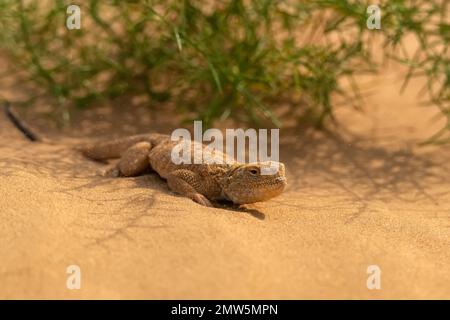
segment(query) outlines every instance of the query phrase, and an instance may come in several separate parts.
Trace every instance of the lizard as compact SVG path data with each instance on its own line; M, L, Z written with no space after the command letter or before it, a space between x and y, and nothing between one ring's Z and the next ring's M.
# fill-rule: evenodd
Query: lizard
M206 145L195 141L189 142L191 149L202 148L203 161L195 162L195 152L191 152L191 162L186 164L175 164L171 157L173 148L180 142L170 140L171 136L155 133L131 136L107 141L92 143L77 147L88 158L102 161L119 157L119 162L105 171L106 175L127 177L139 175L151 168L157 172L159 176L166 180L169 188L176 193L183 195L202 205L213 207L211 201L218 200L227 200L237 204L248 204L268 200L282 193L288 183L285 174L285 167L283 163L269 162L242 163L238 162L219 151L211 151ZM275 166L279 169L272 174L262 174L262 169ZM213 159L224 159L223 163L209 163L204 159Z
M285 174L285 167L283 163L271 162L241 163L216 150L212 151L205 145L197 141L190 142L192 150L196 148L202 148L203 159L221 158L225 161L221 163L208 163L208 161L194 161L197 153L191 152L191 162L187 164L175 164L172 160L171 156L174 146L180 142L171 140L169 135L150 133L103 141L86 143L74 148L88 158L99 161L103 161L111 159L120 159L117 163L103 171L103 175L115 177L131 177L140 175L152 168L161 178L165 179L170 190L191 199L201 205L213 207L211 201L222 200L227 200L239 205L265 201L281 194L287 185L287 180ZM41 139L23 124L7 105L5 107L5 113L15 126L31 141L40 141ZM264 167L272 166L277 165L276 173L271 174L261 174Z

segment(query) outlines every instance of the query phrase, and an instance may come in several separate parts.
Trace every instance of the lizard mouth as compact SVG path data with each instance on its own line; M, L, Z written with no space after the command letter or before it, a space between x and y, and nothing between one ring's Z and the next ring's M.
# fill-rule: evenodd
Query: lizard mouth
M286 177L282 176L279 176L274 179L272 184L275 189L285 189L283 188L287 185L287 181Z

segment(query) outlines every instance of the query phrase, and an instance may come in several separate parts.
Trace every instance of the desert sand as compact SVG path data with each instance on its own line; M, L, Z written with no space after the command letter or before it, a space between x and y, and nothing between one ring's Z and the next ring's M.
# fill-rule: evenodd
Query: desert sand
M45 126L46 122L29 112L22 112L28 123L54 143L30 143L0 114L0 299L88 299L92 298L135 299L413 299L450 298L450 146L417 146L419 142L441 127L442 119L435 122L436 108L422 106L422 97L417 95L420 83L413 83L400 95L401 78L396 68L388 68L372 80L371 95L365 99L364 113L356 113L343 103L336 116L347 132L341 135L295 128L281 129L280 160L287 165L288 188L281 196L269 201L237 208L222 204L217 208L207 208L170 192L164 181L154 173L140 177L115 179L99 177L96 172L104 165L87 160L72 149L72 145L93 137L150 131L170 132L177 127L177 122L154 115L139 125L132 118L146 119L138 110L117 123L105 113L101 118L81 117L77 127L58 131ZM381 290L369 290L366 285L368 265L378 265L381 270ZM81 269L81 289L68 290L66 267L77 264ZM19 87L10 88L4 84L1 94L11 100L26 93Z

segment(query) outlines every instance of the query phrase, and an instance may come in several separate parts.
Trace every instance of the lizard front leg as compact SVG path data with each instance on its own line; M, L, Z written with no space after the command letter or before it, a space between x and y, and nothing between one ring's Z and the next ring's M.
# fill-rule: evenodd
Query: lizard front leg
M119 176L121 175L126 177L135 176L139 175L147 169L150 165L148 159L148 155L151 148L151 143L147 142L139 142L127 149L123 154L120 159L118 163L112 167L106 170L105 175L114 176Z
M173 191L185 196L202 205L210 207L214 207L213 206L210 201L202 194L199 191L202 185L202 181L201 177L197 174L189 170L185 169L181 169L171 172L167 177L167 181L169 188Z

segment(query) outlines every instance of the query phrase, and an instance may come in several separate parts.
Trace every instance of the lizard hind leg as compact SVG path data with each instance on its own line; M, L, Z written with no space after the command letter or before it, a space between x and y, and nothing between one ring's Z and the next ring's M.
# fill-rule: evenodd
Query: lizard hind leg
M167 182L170 189L175 192L185 196L202 205L210 207L214 207L213 206L210 201L202 194L198 191L202 185L202 181L200 177L195 173L189 170L183 169L179 169L181 170L176 170L170 173L167 178Z
M128 148L122 155L118 163L112 167L108 168L104 173L104 175L111 176L126 176L124 177L136 176L142 173L151 166L148 160L148 154L151 148L151 142L139 142Z

